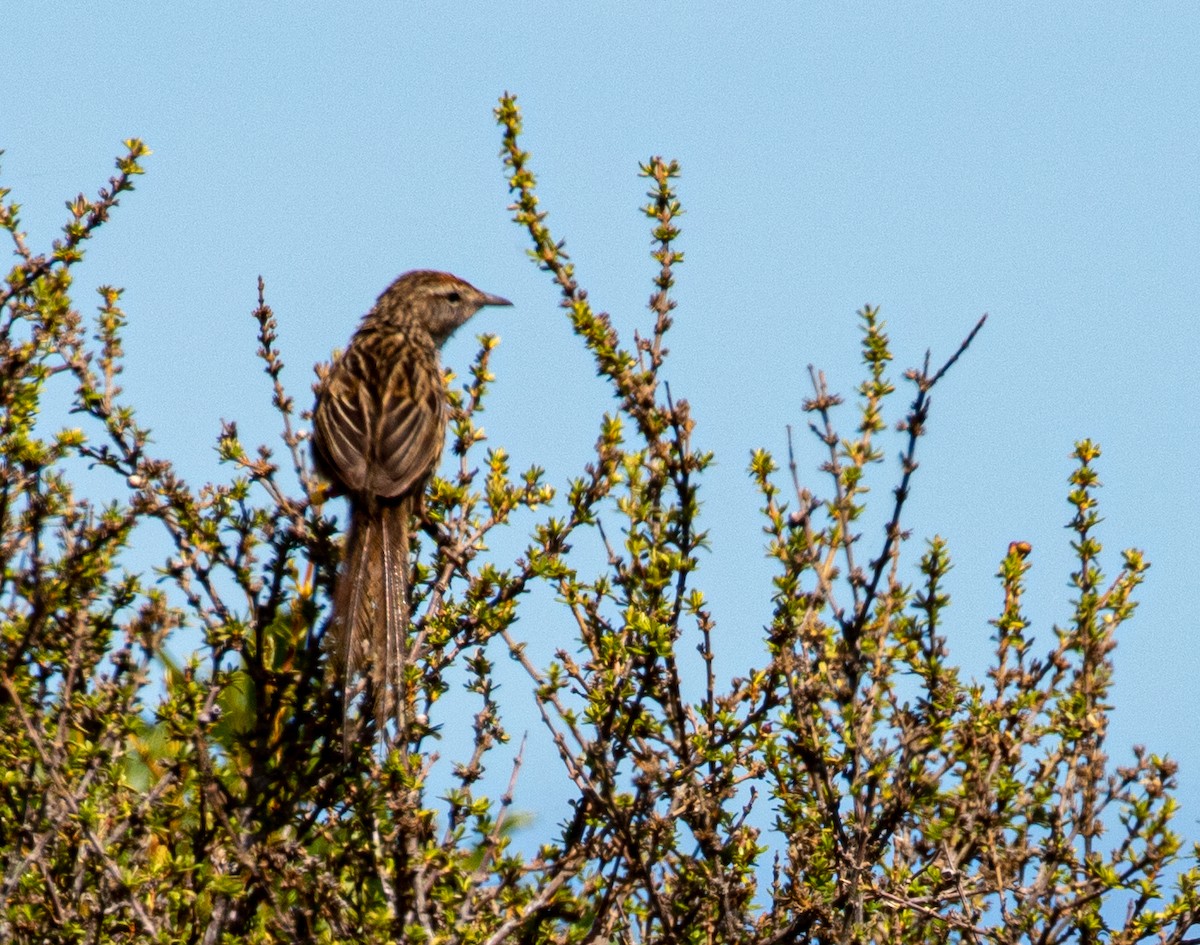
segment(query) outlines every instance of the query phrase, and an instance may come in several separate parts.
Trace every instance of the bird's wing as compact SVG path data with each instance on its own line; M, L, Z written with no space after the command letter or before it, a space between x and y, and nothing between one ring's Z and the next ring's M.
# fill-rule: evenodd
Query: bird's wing
M321 460L349 491L384 498L403 496L419 488L435 467L440 457L444 432L443 407L443 383L437 358L398 339L376 339L373 344L352 345L333 367L321 391L314 414L316 443Z
M391 367L389 382L383 386L374 440L374 450L370 458L368 490L377 496L394 497L405 495L421 488L440 460L444 437L444 382L436 359L416 358L406 365L401 357Z

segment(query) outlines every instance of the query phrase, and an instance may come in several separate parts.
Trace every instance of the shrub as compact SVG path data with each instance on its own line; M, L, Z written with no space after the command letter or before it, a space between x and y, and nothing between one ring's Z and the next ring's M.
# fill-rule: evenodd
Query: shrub
M1175 764L1138 747L1131 765L1112 769L1105 751L1113 646L1148 565L1131 549L1112 578L1102 573L1094 443L1078 442L1069 496L1076 557L1074 608L1047 649L1036 650L1021 608L1029 547L1015 541L1003 561L994 658L984 682L961 678L942 633L950 558L941 539L928 541L909 585L903 517L934 387L980 331L981 321L947 363L904 373L913 397L898 424L902 462L881 545L869 551L857 529L866 507L865 472L883 461L893 397L888 339L876 308L860 311L865 376L846 436L843 403L817 371L804 412L827 453L817 489L759 449L750 462L775 573L772 617L752 670L726 681L713 668L723 641L695 573L706 541L698 495L711 454L695 449L690 405L661 382L679 253L677 164L653 157L644 166L656 264L648 330L626 339L591 304L539 206L515 98L505 95L497 111L515 220L530 235L532 259L556 282L572 327L615 396L587 465L558 495L536 466L518 475L478 425L497 339L484 335L465 383L449 387L453 460L429 489L415 571L408 677L422 712L403 727L343 758L341 693L327 683L321 641L339 554L339 532L308 462L304 413L285 388L277 325L261 284L253 318L284 441L282 465L270 448L247 449L229 422L217 445L228 479L192 487L154 447L119 385L124 319L118 290L102 286L93 336L71 298L73 265L139 173L148 149L132 139L106 189L68 203L71 218L48 254L34 254L21 234L17 206L0 190L0 218L18 257L0 293L0 864L0 935L4 940L94 942L345 941L944 942L1187 942L1198 920L1200 868L1171 828ZM482 777L494 750L510 741L492 661L515 659L560 759L573 813L517 852L512 788L489 798ZM513 623L530 589L542 585L559 601L564 645L546 666L532 659ZM440 760L434 748L440 727L464 724L444 711L452 667L476 701L470 757ZM125 569L125 553L145 525L163 529L172 549L159 570L167 589ZM498 562L484 543L522 509L538 518L523 555ZM101 502L76 485L81 461L110 475L121 498ZM180 664L168 655L183 626L199 634L200 649ZM607 565L594 577L581 572L576 546L602 547ZM71 418L46 414L48 390L69 386Z

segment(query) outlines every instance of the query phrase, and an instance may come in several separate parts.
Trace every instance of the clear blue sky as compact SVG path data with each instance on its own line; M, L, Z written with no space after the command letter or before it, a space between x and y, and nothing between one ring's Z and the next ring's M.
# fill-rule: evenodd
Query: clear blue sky
M103 181L124 137L142 136L154 150L146 175L96 240L79 272L79 305L91 307L90 286L122 284L130 320L126 384L162 449L194 481L214 475L219 418L238 418L249 441L275 436L248 318L260 272L280 320L290 388L305 400L313 363L344 343L360 315L395 274L417 266L448 269L515 301L515 309L484 313L473 327L502 335L487 423L492 443L509 448L517 467L542 462L558 486L585 461L607 395L508 216L492 109L502 89L518 93L551 228L568 243L590 297L625 329L645 323L652 268L637 162L657 153L682 161L683 250L670 377L698 416L697 443L718 453L704 499L715 547L701 574L729 648L745 651L766 619L769 575L745 461L757 445L783 455L786 423L800 423L810 361L847 395L858 380L855 310L867 301L882 306L902 370L929 348L944 358L983 311L991 316L984 333L938 392L912 506L916 538L944 534L953 553L951 649L972 672L982 672L1000 595L993 574L1011 539L1033 543L1030 609L1042 649L1069 612L1066 482L1073 440L1089 435L1103 444L1103 534L1110 566L1128 544L1144 548L1153 564L1137 616L1120 637L1111 754L1119 763L1137 741L1182 761L1185 833L1200 836L1198 576L1197 265L1200 260L1200 14L1193 3L758 4L631 2L586 4L62 3L8 5L0 108L3 180L21 203L34 246L44 249L65 217L62 201ZM462 368L474 351L470 331L447 346L447 363ZM530 637L564 626L525 621ZM800 454L811 470L819 455L809 443Z

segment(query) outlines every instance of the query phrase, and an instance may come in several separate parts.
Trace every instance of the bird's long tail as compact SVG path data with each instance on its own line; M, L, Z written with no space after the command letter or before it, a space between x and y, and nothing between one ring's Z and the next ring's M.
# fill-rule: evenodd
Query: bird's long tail
M408 601L410 499L393 502L354 502L342 571L337 582L331 628L333 636L332 663L342 685L345 700L344 741L348 753L353 734L348 710L363 677L370 681L368 689L380 739L389 719L395 719L400 727L404 727L403 667L406 660L409 622Z

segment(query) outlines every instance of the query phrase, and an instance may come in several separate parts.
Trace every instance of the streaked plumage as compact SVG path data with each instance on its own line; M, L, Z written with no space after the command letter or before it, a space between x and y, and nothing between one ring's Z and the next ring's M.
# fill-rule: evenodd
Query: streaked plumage
M355 682L367 668L375 718L380 732L390 717L404 724L407 707L402 685L408 638L409 527L426 483L439 462L445 435L445 392L438 350L452 333L484 305L510 305L507 300L483 293L459 278L442 272L414 271L397 278L363 319L345 352L334 363L319 392L314 413L314 453L319 471L350 500L351 520L330 623L332 667L342 684L348 707ZM345 738L352 735L347 720Z

